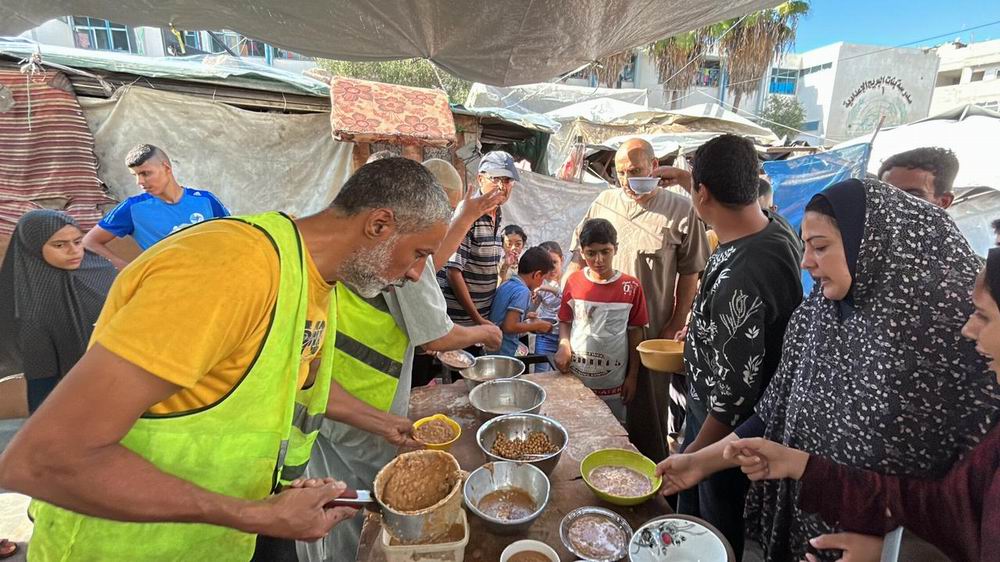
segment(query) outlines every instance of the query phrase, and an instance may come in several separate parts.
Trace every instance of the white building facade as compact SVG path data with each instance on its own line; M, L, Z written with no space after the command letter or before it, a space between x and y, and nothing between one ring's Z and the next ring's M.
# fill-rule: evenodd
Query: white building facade
M226 30L212 32L204 31L179 31L147 26L129 26L102 19L76 16L68 16L51 20L40 26L20 35L37 43L93 50L121 52L156 57L225 52L227 48L245 60L297 73L315 66L314 60Z
M1000 111L1000 40L966 44L956 42L943 45L936 50L941 61L930 113L935 114L969 104L977 105L996 111Z
M802 104L806 115L798 138L813 144L831 145L872 131L883 115L887 126L902 124L928 116L937 79L938 57L933 49L891 48L845 43L836 43L799 54L789 53L773 64L752 93L741 98L738 109L741 115L754 119L760 114L770 96L792 96ZM620 87L643 88L649 90L649 106L678 110L695 104L714 103L730 107L736 98L727 85L729 81L724 62L717 54L708 54L699 62L701 69L686 92L664 92L654 60L641 50L621 76ZM576 76L566 82L578 85L596 85L582 76Z

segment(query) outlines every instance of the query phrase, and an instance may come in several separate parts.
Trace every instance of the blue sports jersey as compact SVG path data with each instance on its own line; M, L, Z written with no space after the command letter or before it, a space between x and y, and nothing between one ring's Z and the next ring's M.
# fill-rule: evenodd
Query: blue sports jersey
M229 216L229 211L212 192L184 187L181 199L176 203L170 204L152 195L145 193L130 197L121 203L106 215L99 223L100 227L118 237L131 235L142 249L146 249L173 232L208 219Z

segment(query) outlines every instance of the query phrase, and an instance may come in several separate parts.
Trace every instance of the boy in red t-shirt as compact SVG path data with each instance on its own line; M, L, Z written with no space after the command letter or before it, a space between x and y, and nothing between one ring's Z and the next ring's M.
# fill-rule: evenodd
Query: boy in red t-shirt
M648 321L644 295L639 280L614 269L612 265L617 248L617 232L610 222L604 219L591 219L584 223L580 236L580 247L587 267L573 274L566 282L559 311L560 329L560 343L555 359L560 372L574 374L589 388L601 397L620 421L625 421L625 406L634 397L640 363L637 347L643 338L643 329Z

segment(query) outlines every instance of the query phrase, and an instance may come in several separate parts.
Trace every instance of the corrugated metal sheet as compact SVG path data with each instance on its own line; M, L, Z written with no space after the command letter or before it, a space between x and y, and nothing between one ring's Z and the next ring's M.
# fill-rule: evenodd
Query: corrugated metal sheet
M44 72L29 76L16 71L0 70L0 85L13 100L13 105L0 113L0 229L0 235L10 235L16 222L24 212L41 208L54 208L66 210L78 220L84 229L90 229L101 217L99 205L114 202L104 194L97 176L97 162L94 152L94 141L77 100L65 76L56 72Z

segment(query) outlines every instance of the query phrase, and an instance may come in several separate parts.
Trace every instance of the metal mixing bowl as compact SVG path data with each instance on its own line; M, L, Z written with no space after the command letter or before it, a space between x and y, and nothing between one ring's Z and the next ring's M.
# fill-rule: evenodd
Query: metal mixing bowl
M563 518L560 524L560 538L564 546L572 553L581 558L587 558L569 541L569 531L571 524L581 517L588 515L602 517L619 527L623 533L625 540L618 554L604 559L593 559L593 562L615 562L624 558L628 551L630 542L633 532L627 521L620 515L610 510L598 507L586 506L572 511Z
M465 379L467 387L470 391L476 386L490 380L513 378L519 377L525 370L524 363L513 357L494 355L477 357L475 365L460 371L461 376Z
M488 463L477 469L470 474L464 486L465 505L473 513L484 521L487 528L493 533L505 535L526 531L545 509L549 501L550 483L546 475L534 465L504 461ZM523 490L531 497L536 506L536 510L526 518L511 521L493 518L479 510L478 505L482 498L491 492L512 488Z
M478 418L482 423L501 415L516 413L526 413L537 414L546 398L546 392L541 386L530 381L519 379L503 379L485 382L473 388L469 395L470 402L476 411Z
M551 443L559 447L558 452L525 461L515 461L536 466L546 474L550 475L558 463L562 453L566 449L569 440L567 432L563 426L553 419L544 416L533 414L511 414L494 418L481 426L477 433L477 443L488 461L505 461L510 460L492 454L490 451L498 434L503 434L510 439L526 439L530 433L537 431L545 433Z

